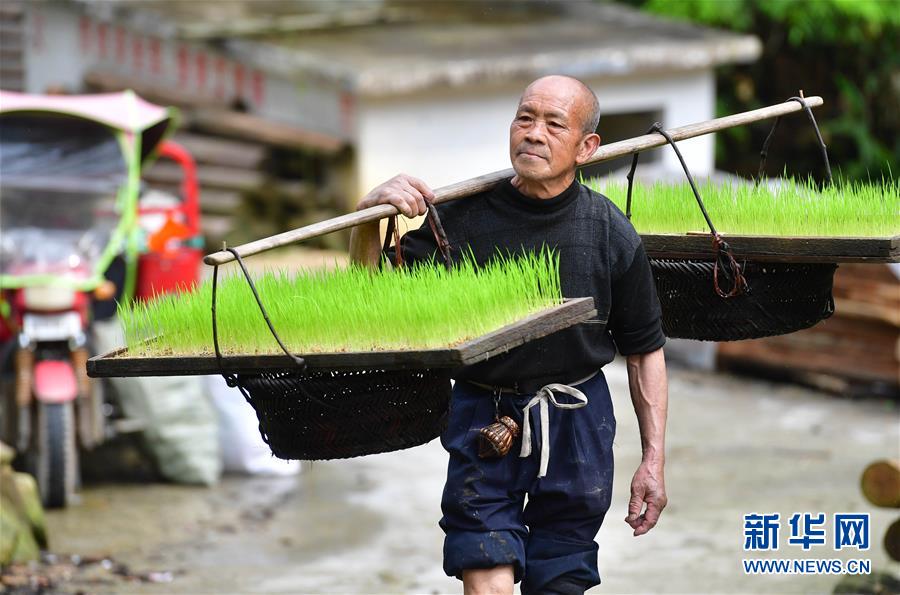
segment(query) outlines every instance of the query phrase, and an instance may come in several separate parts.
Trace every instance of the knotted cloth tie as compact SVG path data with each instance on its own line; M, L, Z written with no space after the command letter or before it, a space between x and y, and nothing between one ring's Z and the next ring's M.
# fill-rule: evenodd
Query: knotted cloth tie
M577 409L588 405L588 398L583 392L569 385L553 383L542 387L523 409L524 418L521 450L520 457L524 458L531 455L531 434L530 411L534 406L539 406L539 410L541 429L541 450L539 471L537 477L546 477L549 462L550 448L549 425L549 404L553 404L558 409ZM575 398L579 402L571 403L562 403L556 400L555 392L565 393Z

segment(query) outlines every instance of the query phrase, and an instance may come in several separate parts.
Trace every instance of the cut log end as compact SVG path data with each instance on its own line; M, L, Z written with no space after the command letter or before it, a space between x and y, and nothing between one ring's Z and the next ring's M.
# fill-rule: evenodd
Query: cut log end
M900 461L890 460L882 460L871 463L864 471L861 478L861 488L865 497L875 506L893 508L900 508Z
M900 519L897 519L890 525L885 534L884 541L884 547L891 559L900 563Z

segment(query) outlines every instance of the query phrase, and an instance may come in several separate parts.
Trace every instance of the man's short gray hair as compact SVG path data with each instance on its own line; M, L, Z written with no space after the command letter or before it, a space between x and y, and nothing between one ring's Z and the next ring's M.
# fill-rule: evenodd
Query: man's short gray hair
M585 116L582 131L584 135L595 133L599 125L600 115L600 110L599 101L597 95L589 86L579 79L575 79L581 84L586 92L589 96L591 101L590 110Z

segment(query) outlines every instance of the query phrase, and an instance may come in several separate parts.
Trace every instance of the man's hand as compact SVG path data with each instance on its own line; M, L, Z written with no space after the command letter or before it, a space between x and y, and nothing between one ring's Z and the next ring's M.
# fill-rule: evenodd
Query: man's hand
M634 530L634 536L639 536L649 532L657 523L660 515L667 503L667 499L665 491L663 467L662 463L657 464L642 462L635 473L631 485L631 497L628 509L628 516L624 519Z
M640 430L642 451L642 462L632 479L628 516L624 519L634 530L634 536L643 535L655 526L667 502L664 483L665 433L668 395L664 353L661 348L649 353L628 355L626 359L631 395Z
M357 206L357 211L381 204L390 204L394 206L404 215L411 218L426 213L425 199L434 200L434 194L427 184L415 177L404 174L399 174L373 189L361 199Z
M403 174L399 174L373 189L360 200L357 206L359 210L382 204L393 204L404 216L411 217L426 214L425 199L432 200L434 196L433 192L424 182L414 177ZM381 243L378 221L354 227L351 231L349 253L353 262L371 267L377 266L381 253Z

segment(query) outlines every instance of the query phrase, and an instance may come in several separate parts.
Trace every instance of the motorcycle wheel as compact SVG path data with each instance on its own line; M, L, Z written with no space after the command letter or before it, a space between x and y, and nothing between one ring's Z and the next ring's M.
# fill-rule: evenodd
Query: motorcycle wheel
M37 403L36 431L34 437L33 466L34 472L44 504L47 508L62 508L72 501L78 482L78 453L76 445L76 437L74 403L70 401L65 403Z

